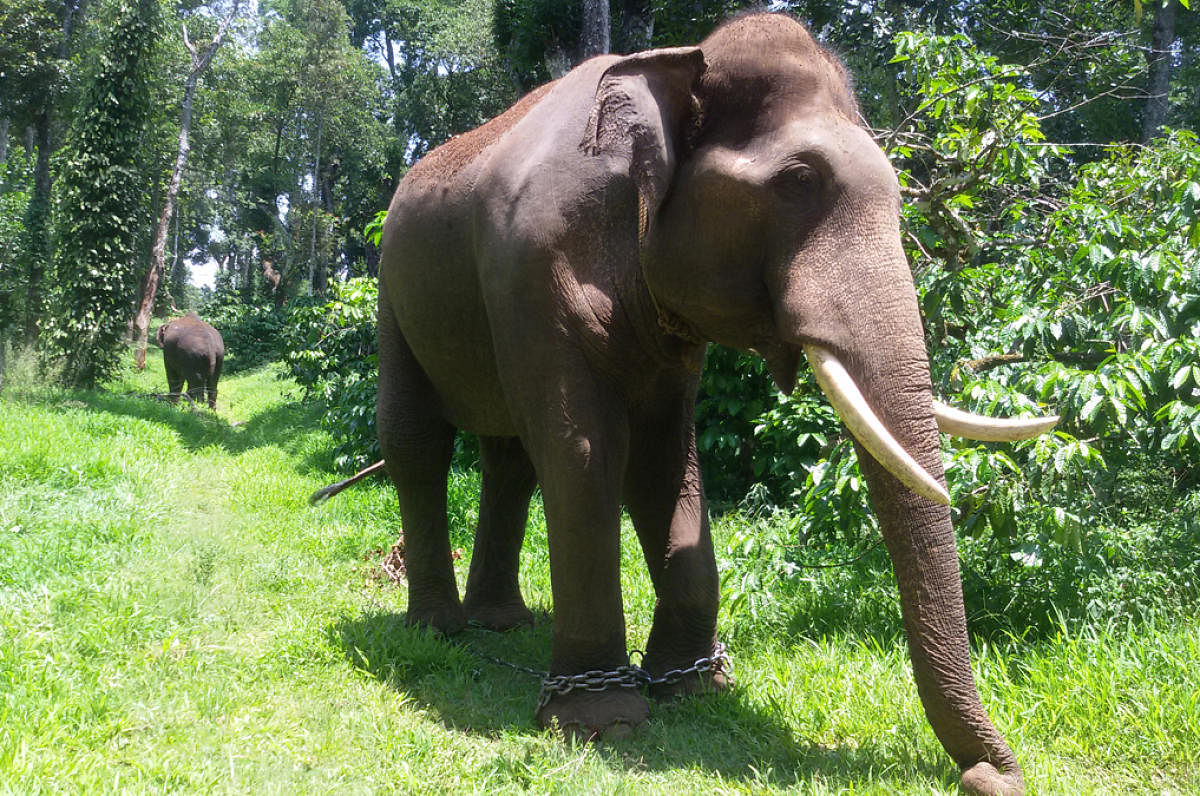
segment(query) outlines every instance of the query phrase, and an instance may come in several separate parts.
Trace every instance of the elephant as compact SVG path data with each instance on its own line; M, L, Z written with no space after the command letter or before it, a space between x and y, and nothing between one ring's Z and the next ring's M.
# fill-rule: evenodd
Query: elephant
M716 650L719 582L696 448L694 406L706 347L711 342L760 355L781 392L792 392L804 353L822 389L851 433L898 580L903 620L918 691L931 726L973 793L1023 793L1022 768L984 710L972 673L960 574L939 447L939 431L984 439L1024 439L1046 432L1058 418L994 420L955 410L935 400L914 283L901 242L899 185L891 163L863 126L846 69L791 16L759 13L733 17L697 45L595 57L522 98L503 114L431 151L408 171L392 197L382 235L379 279L377 432L401 510L408 576L407 622L453 634L469 620L504 628L529 619L516 575L531 494L540 486L546 516L553 605L551 677L619 670L628 660L619 571L620 508L631 516L657 596L642 665L652 676L690 667ZM545 687L535 716L542 724L592 734L633 728L649 715L642 691L617 684L600 690ZM480 441L482 484L475 548L461 601L455 581L447 528L446 479L456 432L475 433ZM725 688L728 681L720 671L690 674L652 697Z
M216 410L217 384L221 373L225 352L224 344L221 334L212 326L200 319L196 313L190 312L160 325L156 333L156 339L162 350L171 403L177 403L186 380L188 397L195 401L206 395L208 406Z

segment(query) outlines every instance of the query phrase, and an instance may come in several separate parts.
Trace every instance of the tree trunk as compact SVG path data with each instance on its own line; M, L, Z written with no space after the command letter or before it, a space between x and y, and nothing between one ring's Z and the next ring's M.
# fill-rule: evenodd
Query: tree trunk
M187 80L181 116L181 128L174 167L160 214L151 253L151 262L144 281L140 301L134 322L135 354L135 365L140 371L145 368L148 326L165 260L165 250L170 223L174 210L174 206L190 146L189 137L192 104L196 83L194 71Z
M46 266L50 256L49 225L51 181L50 166L50 106L48 101L36 118L34 138L37 154L34 172L34 189L26 211L25 222L26 244L23 248L27 263L27 284L24 323L24 341L27 346L34 346L39 338L43 296L43 285Z
M6 117L0 119L0 166L6 162L7 156L8 141L10 124L10 120Z
M364 250L364 254L366 266L366 276L373 278L378 278L379 254L379 248L373 243L368 241L365 245Z
M385 27L381 34L384 40L385 46L385 54L391 80L393 86L396 82L397 78L395 53L389 30Z
M182 29L183 40L191 56L191 67L186 80L181 112L180 131L175 163L161 211L151 252L151 258L134 323L135 351L135 365L140 370L145 368L148 327L164 265L167 237L182 176L190 148L189 137L192 114L192 104L199 77L206 70L222 41L226 30L237 11L240 0L235 0L228 16L223 20L206 48L200 53L189 41L186 26Z
M618 0L618 38L613 43L613 50L622 53L630 53L645 50L651 47L654 26L653 9L650 0Z
M585 60L591 57L607 53L611 51L610 34L610 19L609 0L583 0L583 22L580 43L580 61Z
M52 146L53 107L56 87L52 84L47 92L33 127L27 133L26 151L31 152L36 145L37 151L34 174L34 189L25 216L26 240L25 254L28 259L26 303L24 321L24 342L30 346L35 345L39 336L43 299L43 284L46 266L51 256L49 223L51 183L50 162ZM84 12L88 0L73 3L68 0L64 5L64 14L57 54L59 62L65 62L70 54L70 46L76 21Z
M321 147L324 120L322 115L318 122L313 174L313 196L311 216L311 228L309 258L309 279L311 292L316 296L323 292L323 286L318 289L318 272L322 269L318 268L316 252L317 230L321 208L320 198L321 188L320 172L321 166Z
M1176 37L1175 32L1176 10L1180 0L1166 0L1155 3L1156 9L1149 60L1149 89L1143 116L1143 142L1147 143L1157 134L1166 121L1169 104L1169 95L1172 70L1172 47Z

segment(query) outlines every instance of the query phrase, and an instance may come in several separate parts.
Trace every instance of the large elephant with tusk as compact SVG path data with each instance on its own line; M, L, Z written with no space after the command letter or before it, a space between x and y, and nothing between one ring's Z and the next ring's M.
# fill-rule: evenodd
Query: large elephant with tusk
M713 657L719 583L695 447L693 413L699 370L709 341L760 354L783 392L794 388L802 351L853 436L895 568L919 694L931 724L973 792L1022 792L1022 769L982 707L971 669L955 544L939 450L938 430L988 439L1020 439L1046 431L1056 419L992 421L952 410L935 402L913 281L900 243L898 182L888 160L864 128L843 67L789 16L758 14L734 18L697 46L595 58L526 96L499 117L435 149L408 172L392 200L383 235L380 271L378 432L403 519L409 584L407 621L454 633L469 619L503 628L529 619L516 576L530 495L540 484L547 518L554 607L551 688L544 688L536 716L542 723L589 734L632 727L648 716L645 698L619 676L571 679L594 669L618 674L628 659L618 568L620 507L628 507L658 598L642 666L653 675L688 669L682 682L650 691L657 695L724 686L724 674L693 663ZM483 478L475 550L463 600L456 589L447 530L446 475L458 429L480 435Z

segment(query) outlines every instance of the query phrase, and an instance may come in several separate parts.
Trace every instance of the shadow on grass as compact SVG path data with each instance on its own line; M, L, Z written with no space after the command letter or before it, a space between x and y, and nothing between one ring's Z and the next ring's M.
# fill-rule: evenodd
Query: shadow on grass
M551 620L543 611L532 626L502 633L470 628L449 639L429 631L405 626L404 615L380 611L336 622L328 631L332 643L344 650L348 663L422 706L451 730L490 738L508 734L536 735L543 732L534 719L541 669L551 657ZM753 703L741 686L724 694L666 702L651 702L651 719L629 739L600 744L595 748L616 769L666 771L699 767L731 780L783 788L814 777L836 787L878 780L892 770L913 773L954 786L959 777L948 758L940 765L923 760L915 751L872 745L831 748L796 734L771 709Z
M125 416L170 427L174 430L186 451L197 451L216 446L234 455L259 447L274 446L296 455L302 466L297 469L300 473L316 471L326 472L334 469L331 450L312 453L303 450L303 436L320 426L321 409L314 404L294 400L272 406L253 415L247 421L234 423L198 403L190 405L185 398L177 405L149 396L96 391L64 397L81 402L87 411Z

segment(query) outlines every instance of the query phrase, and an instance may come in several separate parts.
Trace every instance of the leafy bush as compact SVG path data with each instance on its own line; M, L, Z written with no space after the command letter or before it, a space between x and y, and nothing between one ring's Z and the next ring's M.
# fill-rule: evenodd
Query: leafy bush
M376 337L377 282L370 278L358 278L332 285L329 300L301 299L292 304L283 343L291 374L307 393L319 397L325 405L323 423L336 438L335 463L341 469L354 470L380 457L375 428L375 405L378 363Z
M55 238L52 311L42 315L42 331L55 357L63 362L62 378L71 386L90 388L116 374L123 349L121 341L127 330L130 299L137 287L139 241L147 226L148 194L145 173L139 173L139 157L143 134L152 110L149 88L151 61L159 36L160 10L157 4L122 0L114 6L111 27L104 32L104 46L86 88L67 142L56 156L59 179L56 185Z
M1081 623L1142 622L1180 610L1192 611L1200 604L1200 524L1195 520L1200 494L1195 492L1181 501L1176 494L1140 519L1115 509L1091 520L1092 526L1078 548L1050 550L1037 532L1024 533L1017 545L999 546L993 537L967 540L963 546L964 591L972 630L992 636L1023 632L1050 633L1065 624L1069 626Z
M1200 287L1200 148L1192 132L1173 132L1152 147L1117 147L1092 164L1075 165L1057 149L1042 145L1036 105L1023 70L978 53L966 38L906 33L897 38L900 99L906 113L905 126L882 136L907 195L903 230L925 317L935 391L981 413L1005 416L1057 412L1064 418L1055 433L1018 444L984 444L947 438L945 456L957 528L1012 553L1055 545L1085 555L1086 518L1105 517L1136 459L1132 452L1155 449L1171 456L1166 472L1185 489L1195 485L1200 460ZM872 529L852 447L824 405L805 384L790 398L772 399L763 366L741 354L711 353L701 391L699 443L709 482L725 500L803 507L808 515L795 529L802 538L849 539Z
M226 353L224 372L230 373L246 370L283 358L286 351L284 333L288 320L288 311L271 305L244 304L235 294L222 292L204 306L200 312L201 317L220 332L225 343Z
M31 158L20 150L8 153L8 159L0 165L0 217L0 341L14 332L22 313L26 289L18 264L17 254L25 232L22 216L30 198L29 191L23 189L31 169Z
M1035 529L1016 528L1013 542L991 535L968 537L960 543L966 612L973 636L1000 642L1012 636L1034 638L1052 635L1063 628L1147 622L1200 607L1200 523L1196 518L1200 504L1200 491L1181 498L1148 458L1130 471L1132 481L1106 513L1097 517L1078 548L1050 546ZM793 511L762 508L729 512L717 521L718 563L721 579L722 624L734 638L833 637L850 630L889 639L898 637L902 628L891 562L877 535L856 539L826 539L806 533L808 517Z

